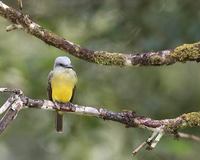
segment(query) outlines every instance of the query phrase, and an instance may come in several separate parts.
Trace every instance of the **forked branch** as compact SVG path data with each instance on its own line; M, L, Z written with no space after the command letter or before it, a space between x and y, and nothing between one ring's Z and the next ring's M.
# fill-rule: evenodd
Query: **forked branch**
M172 119L156 120L147 117L141 116L132 111L114 112L106 109L79 105L69 103L65 104L55 104L48 100L36 100L25 96L21 90L10 89L4 88L0 88L0 92L9 92L12 94L0 109L0 114L5 113L0 120L0 134L4 131L9 124L14 120L20 110L26 108L35 108L49 110L59 110L76 114L96 117L105 120L109 120L121 123L127 127L142 128L153 132L149 138L133 151L134 155L143 147L147 146L147 149L153 149L164 135L173 135L177 137L191 139L199 142L200 138L196 136L178 132L179 129L200 126L200 112L193 112L184 114ZM123 53L113 53L105 51L95 51L85 48L83 48L76 44L69 41L42 27L33 21L29 16L22 13L22 12L12 8L0 1L0 15L13 23L7 27L7 32L16 29L22 29L28 33L57 48L65 51L77 57L93 63L108 65L129 66L133 66L138 65L142 66L155 65L169 65L178 62L194 61L199 62L200 60L200 42L189 44L184 44L173 49L154 52L138 53L125 54Z
M21 90L14 89L0 88L0 92L10 92L11 95L5 103L0 109L0 114L6 113L4 115L0 121L0 134L4 131L11 121L16 117L18 112L22 109L29 108L34 108L48 110L60 110L63 112L71 113L79 115L96 117L105 120L109 120L117 122L123 124L127 127L142 128L153 132L151 136L141 145L133 151L133 154L136 154L142 147L147 146L148 149L153 149L161 139L163 135L167 134L168 135L173 135L177 137L191 139L196 141L200 141L200 138L196 136L178 132L178 129L200 126L200 112L193 112L181 115L176 118L171 119L157 120L152 119L148 117L141 116L132 111L115 112L105 109L105 107L101 108L86 106L79 105L70 103L62 104L56 104L48 100L31 99L31 98L25 96Z

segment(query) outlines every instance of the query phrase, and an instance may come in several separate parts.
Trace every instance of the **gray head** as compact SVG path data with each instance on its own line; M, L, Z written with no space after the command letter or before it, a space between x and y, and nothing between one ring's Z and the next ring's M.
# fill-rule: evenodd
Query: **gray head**
M54 64L54 68L59 67L68 68L72 68L72 67L70 59L66 56L59 56L61 57L57 57L55 60Z

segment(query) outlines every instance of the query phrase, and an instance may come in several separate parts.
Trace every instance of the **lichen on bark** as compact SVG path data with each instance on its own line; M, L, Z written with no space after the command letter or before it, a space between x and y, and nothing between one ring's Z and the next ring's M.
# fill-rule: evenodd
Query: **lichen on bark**
M187 125L191 127L200 126L200 112L190 112L192 113L183 114L182 118L186 121Z
M175 48L172 52L171 55L172 57L181 62L184 62L188 60L195 60L199 58L200 58L200 42L196 42L198 43L190 44L184 44Z
M108 65L115 65L124 66L126 61L125 56L122 55L124 54L116 53L109 53L105 51L95 51L94 54L93 58L94 58L95 63L99 64Z

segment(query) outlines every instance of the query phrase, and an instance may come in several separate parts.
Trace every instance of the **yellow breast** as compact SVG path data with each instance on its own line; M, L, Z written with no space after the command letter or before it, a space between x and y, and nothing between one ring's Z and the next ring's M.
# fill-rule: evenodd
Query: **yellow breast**
M68 72L55 72L52 77L51 82L52 93L52 97L53 101L63 102L64 103L69 102L72 97L73 91L74 88L77 80L76 79L75 75Z

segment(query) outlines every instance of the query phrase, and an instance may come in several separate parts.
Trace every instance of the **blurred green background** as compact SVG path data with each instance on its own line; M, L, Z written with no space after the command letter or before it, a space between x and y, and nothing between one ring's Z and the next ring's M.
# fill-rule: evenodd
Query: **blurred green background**
M44 0L40 1L34 0L24 0L24 12L30 14L33 19L41 25L64 37L85 47L96 50L104 50L130 53L134 51L141 52L168 49L184 43L192 43L200 40L199 28L200 24L200 1L182 0L94 0ZM121 160L132 159L177 160L196 159L200 156L198 143L185 140L176 141L171 137L165 136L154 150L150 152L143 150L133 159L131 154L132 150L149 136L150 132L140 129L127 129L120 124L89 117L78 116L67 114L65 118L64 134L56 134L54 126L54 112L32 109L21 111L16 119L0 137L0 159L7 160L13 159L18 160L36 159L49 160L95 160ZM67 54L71 59L79 78L77 89L74 102L80 104L92 106L106 106L109 110L120 111L124 109L134 110L139 114L157 119L172 118L184 113L199 110L200 98L200 81L199 64L194 62L158 67L135 67L125 68L97 65L73 57ZM0 87L21 88L28 97L46 99L47 75L52 68L55 57L66 54L65 53L44 43L35 37L18 30L7 33L4 28L11 23L0 17ZM16 2L12 0L4 0L3 2L16 8ZM199 135L199 128L183 130ZM6 96L0 95L1 104L5 101Z

